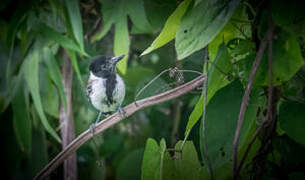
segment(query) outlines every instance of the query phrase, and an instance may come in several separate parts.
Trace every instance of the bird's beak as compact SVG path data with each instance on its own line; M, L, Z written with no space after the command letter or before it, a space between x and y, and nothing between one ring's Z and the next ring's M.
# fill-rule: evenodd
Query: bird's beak
M116 56L111 59L114 63L116 63L120 61L120 60L124 58L125 55L119 55L121 56Z

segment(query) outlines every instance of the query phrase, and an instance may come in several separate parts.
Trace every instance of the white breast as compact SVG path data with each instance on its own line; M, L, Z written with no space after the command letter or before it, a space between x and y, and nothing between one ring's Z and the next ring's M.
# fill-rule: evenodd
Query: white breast
M102 112L114 112L118 110L118 109L121 105L124 99L125 95L125 87L124 83L122 79L119 75L116 75L116 80L117 82L115 87L113 91L113 102L117 102L110 105L108 105L104 102L107 100L106 91L106 79L94 76L91 72L90 77L91 81L92 79L92 92L90 96L91 102L95 108L101 111Z

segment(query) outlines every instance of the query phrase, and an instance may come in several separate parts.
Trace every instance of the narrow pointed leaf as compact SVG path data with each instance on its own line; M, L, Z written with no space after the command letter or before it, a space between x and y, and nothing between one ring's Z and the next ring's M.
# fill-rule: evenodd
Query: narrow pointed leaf
M39 52L37 51L28 55L26 59L23 67L24 77L34 102L35 107L40 118L41 122L47 131L59 142L61 142L60 138L59 137L49 123L44 112L42 107L41 98L39 92L38 74L39 58Z
M83 50L84 52L83 34L82 20L81 18L80 11L79 7L78 0L64 0L66 13L67 15L68 21L70 24L71 30L73 34L73 35L77 42L82 52Z
M30 118L29 113L28 104L26 99L28 98L28 94L24 94L24 87L19 87L17 90L16 94L12 101L13 117L13 124L15 133L17 140L18 143L21 148L22 151L29 155L30 155L32 143L32 127Z
M192 0L184 0L171 15L167 20L161 32L151 45L151 46L146 49L141 55L141 56L145 55L158 48L166 44L175 38L176 34L177 31L180 24L181 19L185 13L189 5Z
M75 52L70 50L67 50L67 52L70 58L74 69L77 75L77 77L81 85L81 87L84 87L84 83L82 79L78 64L77 58Z
M121 60L120 61L117 66L119 71L123 74L126 74L127 68L127 62L129 49L130 43L129 35L128 30L127 21L127 17L125 16L123 16L119 18L115 25L114 45L114 55L118 56L119 55L125 55L125 57Z

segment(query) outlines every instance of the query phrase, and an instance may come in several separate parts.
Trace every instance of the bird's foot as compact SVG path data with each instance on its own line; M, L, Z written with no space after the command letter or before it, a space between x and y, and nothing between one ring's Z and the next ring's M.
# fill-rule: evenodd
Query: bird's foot
M91 123L89 130L90 128L90 132L94 135L95 131L95 127L96 125L99 121L100 120L103 113L101 112L100 112L96 120L92 125Z
M126 114L124 110L122 109L124 108L119 107L118 110L118 112L121 117L125 117L125 113Z
M92 123L89 128L90 131L94 136L95 130L96 123Z

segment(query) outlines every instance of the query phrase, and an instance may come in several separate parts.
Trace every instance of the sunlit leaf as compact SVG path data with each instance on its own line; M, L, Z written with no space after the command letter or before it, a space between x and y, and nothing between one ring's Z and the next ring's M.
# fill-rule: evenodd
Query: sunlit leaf
M289 137L290 137L297 142L305 146L305 139L304 135L305 129L305 113L304 108L305 110L305 105L303 104L298 103L294 102L285 102L280 106L279 115L279 121L281 129L285 131Z
M82 52L84 51L83 34L82 18L81 17L79 8L79 4L78 0L64 0L66 13L67 15L67 19L71 28L72 33L78 44Z
M17 90L16 94L12 101L13 117L13 124L15 133L17 140L18 143L21 148L21 150L29 155L30 155L31 151L32 141L32 131L31 120L29 114L29 107L26 99L28 98L28 94L24 92L24 87L19 87Z
M229 83L227 79L228 74L229 74L232 69L232 65L230 61L230 56L224 44L221 44L218 49L218 53L213 63L214 64L210 64L208 80L207 101L208 104L210 100L214 95L217 91ZM185 134L188 134L192 128L196 123L202 115L203 112L204 96L201 96L190 116L189 119L185 132Z
M149 53L154 50L166 44L175 38L176 34L177 31L180 24L181 19L185 13L189 5L192 0L186 0L182 2L167 20L161 32L157 38L154 41L141 55L142 56Z
M127 62L129 49L130 43L129 35L128 30L127 21L127 17L125 16L121 16L117 21L115 25L114 45L114 55L118 56L119 55L125 55L125 57L121 60L119 62L117 66L119 71L123 74L126 74L127 68Z
M38 74L39 51L34 51L36 52L31 53L26 59L23 67L24 77L34 102L36 109L41 120L41 122L47 131L59 142L60 142L60 138L59 137L54 130L50 125L46 117L42 107L41 98L39 93Z
M200 2L197 6L193 7L193 9L182 18L181 23L178 29L176 36L176 40L175 44L178 57L178 59L182 59L187 57L193 53L201 49L211 42L220 31L229 19L233 13L239 2L239 0L224 0L211 1L205 0Z

